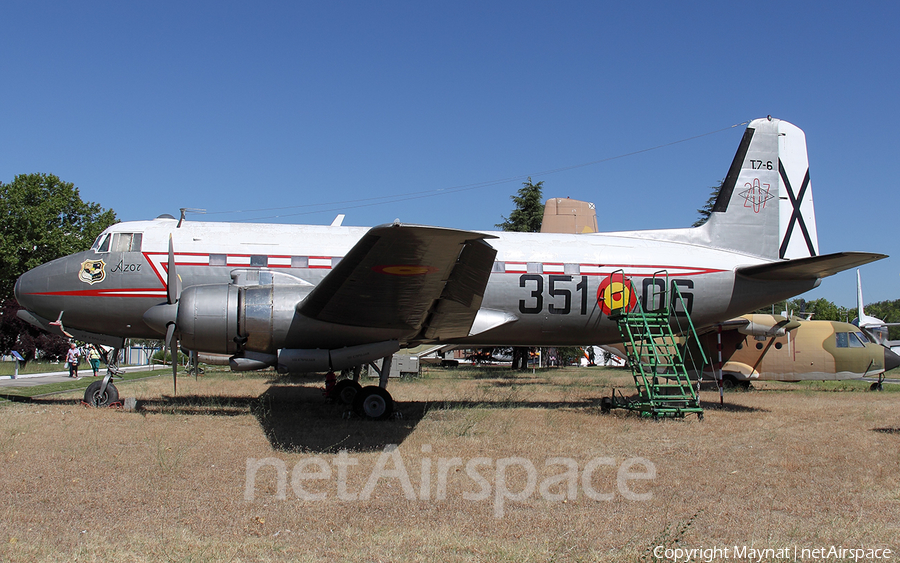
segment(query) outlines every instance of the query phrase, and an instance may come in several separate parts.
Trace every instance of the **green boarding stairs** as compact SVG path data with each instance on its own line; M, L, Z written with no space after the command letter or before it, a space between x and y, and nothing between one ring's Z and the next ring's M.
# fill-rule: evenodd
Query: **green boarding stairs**
M621 408L639 412L643 418L683 417L687 414L696 413L701 421L704 413L699 400L699 378L693 383L688 374L688 365L695 374L700 374L707 361L702 352L683 344L692 338L698 343L697 335L677 284L670 283L666 270L656 272L646 283L646 304L642 303L631 280L625 276L624 271L618 270L611 275L611 284L621 283L623 307L612 310L609 319L616 321L633 375L638 394L636 398L629 399L613 397L604 401L602 409Z

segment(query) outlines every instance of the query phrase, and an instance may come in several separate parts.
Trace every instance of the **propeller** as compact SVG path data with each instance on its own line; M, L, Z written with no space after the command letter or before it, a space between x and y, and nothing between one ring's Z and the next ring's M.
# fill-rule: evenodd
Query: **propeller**
M172 235L170 233L168 249L167 278L167 304L175 306L176 320L177 318L177 303L181 293L181 281L175 270L175 266L174 247ZM166 345L170 350L172 357L173 394L177 396L177 370L178 362L177 358L178 350L178 342L176 334L176 323L174 318L167 326L166 335Z
M167 289L167 303L153 306L144 313L143 318L146 324L161 333L165 333L164 348L164 356L167 349L172 355L173 387L174 394L177 394L177 356L178 352L177 323L178 300L181 294L181 280L176 273L173 241L171 233L169 239L166 279Z
M177 370L178 362L177 358L178 350L178 344L177 337L175 333L176 329L175 323L168 325L167 330L165 345L171 353L172 370L173 380L173 394L177 396Z

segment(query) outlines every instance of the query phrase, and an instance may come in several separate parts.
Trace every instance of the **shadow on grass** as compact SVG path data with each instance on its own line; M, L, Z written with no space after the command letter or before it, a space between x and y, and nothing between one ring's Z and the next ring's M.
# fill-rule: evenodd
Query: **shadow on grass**
M344 449L351 451L380 451L388 444L401 444L430 410L445 410L479 408L497 409L502 408L579 408L592 407L599 404L599 400L551 402L521 401L441 401L433 402L411 401L395 402L396 417L386 421L372 421L350 413L349 407L323 400L321 389L316 388L289 386L272 386L259 397L259 402L253 408L253 414L259 421L273 447L280 450L331 453Z
M0 394L0 399L7 400L13 402L20 402L25 403L36 402L32 397L15 394ZM67 403L72 401L66 401Z
M344 449L354 452L381 451L387 444L402 444L429 411L449 411L467 409L577 409L600 417L600 398L561 401L495 400L404 401L395 403L395 412L400 415L387 421L371 421L351 413L348 406L325 400L320 387L283 384L272 386L258 397L216 396L201 396L189 395L137 401L137 411L142 414L169 414L203 416L241 416L250 414L255 417L273 448L280 451L334 453ZM79 405L81 399L62 399L46 397L30 398L16 397L17 400L40 404ZM739 412L758 411L763 410L727 404L723 410ZM718 405L703 405L707 408L716 409Z
M758 407L751 407L743 405L728 403L727 401L724 405L717 402L707 401L701 401L701 407L706 410L713 411L744 413L771 412L769 409Z

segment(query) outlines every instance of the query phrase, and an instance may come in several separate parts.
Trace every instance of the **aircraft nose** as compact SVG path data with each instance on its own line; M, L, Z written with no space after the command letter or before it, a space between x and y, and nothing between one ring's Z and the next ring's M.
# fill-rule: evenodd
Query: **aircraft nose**
M885 348L885 360L884 358L885 372L895 368L900 367L900 356L888 348Z
M26 309L29 309L29 294L33 292L34 278L33 271L29 271L19 277L16 281L14 287L14 297L19 304Z

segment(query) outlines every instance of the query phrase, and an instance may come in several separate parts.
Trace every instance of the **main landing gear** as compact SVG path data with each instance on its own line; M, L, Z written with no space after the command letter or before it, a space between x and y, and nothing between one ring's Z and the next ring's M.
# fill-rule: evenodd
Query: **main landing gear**
M394 402L390 394L386 389L392 361L392 356L383 358L382 368L378 369L374 364L370 363L369 367L379 373L379 385L360 386L359 379L362 367L360 364L352 369L352 379L344 379L335 383L328 396L340 403L352 407L352 411L362 417L374 420L384 420L390 418L394 411Z

